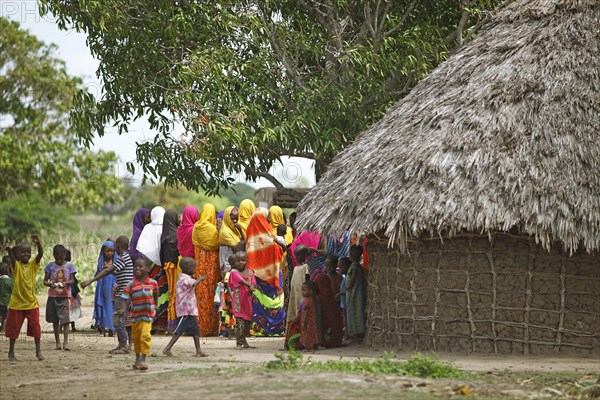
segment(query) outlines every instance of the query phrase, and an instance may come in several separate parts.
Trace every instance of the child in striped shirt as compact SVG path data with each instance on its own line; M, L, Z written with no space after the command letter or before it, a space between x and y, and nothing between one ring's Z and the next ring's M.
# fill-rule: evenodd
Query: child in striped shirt
M148 277L148 272L150 261L145 258L140 258L135 261L134 268L134 279L126 287L123 291L120 297L120 303L114 317L118 321L127 309L127 303L131 300L131 306L130 311L132 326L132 334L134 346L134 350L136 354L136 360L133 366L133 370L147 370L146 357L150 352L152 342L151 337L152 321L154 320L158 298L158 286L156 281Z

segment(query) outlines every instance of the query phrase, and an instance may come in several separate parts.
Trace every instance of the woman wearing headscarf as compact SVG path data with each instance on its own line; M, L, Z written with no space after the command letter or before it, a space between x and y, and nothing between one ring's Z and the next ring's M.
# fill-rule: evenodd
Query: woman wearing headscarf
M222 274L229 272L231 269L228 258L235 253L237 247L241 241L246 240L241 226L238 222L239 212L236 207L230 206L225 210L222 223L219 234L219 243L220 245L219 250L220 266Z
M170 209L165 212L161 240L160 257L166 279L166 285L159 286L159 296L156 315L159 316L164 314L165 310L167 311L167 323L168 331L172 332L175 327L176 314L175 305L176 296L175 289L175 285L181 271L178 266L179 254L178 250L177 233L179 225L179 216L177 210Z
M194 227L199 218L199 214L197 208L193 206L186 206L183 211L181 225L177 229L177 244L179 253L181 257L189 257L194 258L194 246L192 238Z
M144 227L151 222L150 211L146 208L140 208L136 213L133 219L132 235L130 241L129 254L133 262L142 255L137 249L138 241Z
M219 326L219 317L214 308L214 296L216 289L221 277L219 265L219 235L216 225L216 212L215 207L208 203L203 206L199 220L195 224L193 229L192 238L195 253L196 269L195 277L203 276L206 278L196 286L196 294L198 309L198 316L197 318L200 329L201 336L213 336L217 335Z
M285 224L285 221L283 211L280 206L272 206L269 210L270 225L271 225L274 234L277 235L277 226L281 224ZM286 245L290 245L293 241L293 236L291 228L288 226L286 230L285 241L286 239Z
M282 335L285 330L285 322L284 297L281 285L281 262L283 254L283 249L275 240L275 236L269 223L264 215L263 209L257 209L254 214L247 229L247 241L246 245L247 259L247 268L254 271L257 289L253 293L253 310L254 318L252 328L253 334L261 336Z
M239 210L239 224L241 225L244 235L246 235L247 229L251 219L256 207L253 201L249 199L245 199L240 203Z
M150 224L145 225L139 238L136 248L137 251L147 257L150 261L156 265L161 265L160 256L161 238L163 221L165 213L165 208L158 206L153 208L150 214L151 218Z
M95 320L95 325L103 335L107 329L112 334L115 329L113 323L113 314L114 310L112 296L113 287L116 283L116 278L114 274L109 274L97 281L94 296L94 308L93 317ZM117 261L118 256L115 250L115 244L111 241L105 241L101 248L97 263L97 269L95 275L98 275L102 270L110 267Z

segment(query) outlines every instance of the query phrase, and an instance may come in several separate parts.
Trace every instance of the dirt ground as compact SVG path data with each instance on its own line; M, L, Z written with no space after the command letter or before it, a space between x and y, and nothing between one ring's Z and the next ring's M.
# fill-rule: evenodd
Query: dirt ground
M218 338L203 338L202 347L210 356L202 359L195 359L192 338L182 337L173 349L174 357L163 356L161 352L169 340L168 336L154 336L148 372L132 371L133 355L111 355L107 352L117 344L116 337L101 337L90 329L92 309L84 308L84 318L77 321L77 327L86 330L72 334L70 341L71 351L55 351L51 324L43 323L42 349L45 359L39 362L35 357L33 340L23 334L17 341L16 350L17 362L7 362L8 338L0 338L0 400L67 397L71 399L107 399L130 398L134 399L191 398L221 399L225 396L244 394L264 398L332 398L408 398L415 399L460 397L458 387L465 386L475 398L527 398L564 397L568 395L562 388L546 387L544 376L558 376L574 385L595 380L600 372L600 360L594 359L514 357L438 353L439 359L449 361L462 370L471 371L469 378L434 380L383 375L340 373L306 373L266 370L263 364L275 359L274 354L283 347L283 338L252 338L251 343L256 349L236 350L235 341ZM305 356L317 361L332 359L375 358L382 356L385 351L364 346L350 346L345 348L323 350ZM396 353L397 359L409 359L413 353Z

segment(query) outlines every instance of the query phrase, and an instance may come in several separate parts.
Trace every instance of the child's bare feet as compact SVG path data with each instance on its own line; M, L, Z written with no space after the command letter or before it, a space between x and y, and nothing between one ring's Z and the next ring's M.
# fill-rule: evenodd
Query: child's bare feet
M37 352L36 355L37 359L40 361L44 360L44 358L41 352Z
M246 348L242 345L238 345L235 347L239 350L242 350Z
M208 357L208 354L207 354L203 352L198 352L193 356L196 357Z
M133 364L132 367L133 370L138 370L139 368L139 366L137 362Z
M70 349L67 344L64 344L63 346L63 350L66 351L70 351Z
M8 356L9 361L13 362L17 362L18 361L14 354L9 353Z
M58 351L62 350L62 348L60 344L61 343L57 343L55 346L55 350L60 350Z
M144 362L140 362L138 365L138 369L143 371L148 370L148 365Z
M163 354L169 357L172 357L173 355L170 349L165 349L167 348L163 349Z

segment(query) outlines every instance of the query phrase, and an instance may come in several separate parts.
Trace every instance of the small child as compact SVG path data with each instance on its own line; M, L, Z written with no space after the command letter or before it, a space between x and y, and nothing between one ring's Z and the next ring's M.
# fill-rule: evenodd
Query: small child
M74 282L75 267L70 262L66 261L66 248L61 244L54 246L53 250L54 262L50 262L45 268L44 286L49 287L46 308L46 321L53 324L53 328L55 339L55 349L69 351L68 344L68 334L70 318L69 303L71 295L71 286ZM60 337L61 330L63 334L63 343L61 348Z
M71 293L70 312L70 316L71 332L78 332L75 326L75 321L83 316L81 305L81 300L79 284L75 273L73 276L73 285L71 285ZM71 251L68 249L66 249L65 259L67 262L71 262Z
M141 257L136 260L134 266L134 279L126 286L121 295L118 310L114 314L114 320L118 323L127 309L128 301L131 301L132 338L136 355L136 360L133 366L133 370L147 370L146 357L150 352L152 342L151 337L152 321L154 320L158 298L158 286L156 281L148 277L148 273L150 262L147 258Z
M336 298L338 298L340 302L340 306L342 313L344 328L344 340L347 341L348 340L346 324L346 290L347 292L346 284L347 274L349 269L352 262L348 257L342 257L338 262L339 271L342 276L342 280L340 286L339 293L336 294Z
M4 322L6 318L11 295L13 287L13 280L10 276L10 267L9 263L3 262L0 265L0 332L4 331Z
M277 236L275 238L275 242L276 242L285 249L287 249L286 240L285 241L285 236L287 232L287 225L283 224L279 224L276 229Z
M348 271L346 281L347 292L346 297L346 322L347 334L350 339L360 344L364 338L365 330L366 283L364 279L363 269L360 264L360 259L362 255L362 247L354 245L350 247L349 253L352 263Z
M321 341L320 316L320 309L317 297L319 293L318 287L314 281L309 280L308 274L301 290L303 300L299 307L297 317L291 321L290 331L287 346L292 349L299 350L303 349L314 352L318 347Z
M232 331L235 325L235 318L233 314L231 300L231 294L228 286L228 282L230 277L230 272L223 273L223 279L220 283L222 288L219 308L220 322L219 331L218 336L229 339L233 339ZM228 261L229 265L235 265L235 254L228 256Z
M235 255L235 263L229 277L228 286L231 291L233 313L236 320L235 330L236 336L236 344L238 349L244 349L251 348L246 339L249 335L253 317L252 304L252 293L256 288L256 281L252 270L246 269L247 259L246 251L238 251Z
M181 336L185 333L192 336L196 350L195 357L208 357L201 349L200 340L200 331L197 319L198 313L198 309L196 295L196 286L207 278L201 276L194 281L193 275L195 274L196 264L194 259L190 257L182 257L179 263L182 272L176 284L176 303L175 303L177 319L173 337L163 351L164 355L173 356L171 349Z
M44 359L41 350L41 328L39 322L39 305L35 290L36 288L36 274L40 268L40 263L43 256L43 249L38 235L34 235L30 238L37 248L37 254L35 259L30 261L31 257L31 247L29 243L23 243L15 247L14 252L12 247L7 246L5 249L10 256L14 282L13 290L9 304L8 309L5 327L5 336L10 339L8 357L10 361L17 361L14 352L14 347L24 321L27 317L27 335L34 338L36 350L36 356L40 361Z

